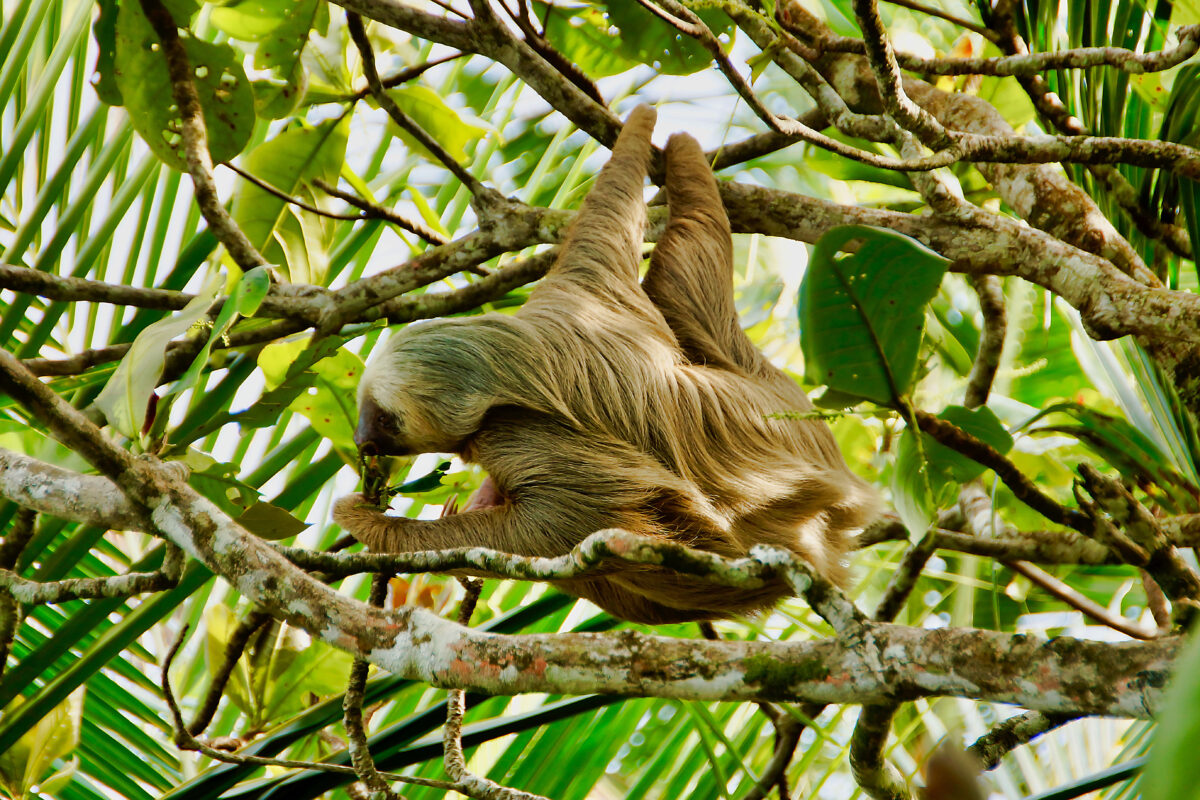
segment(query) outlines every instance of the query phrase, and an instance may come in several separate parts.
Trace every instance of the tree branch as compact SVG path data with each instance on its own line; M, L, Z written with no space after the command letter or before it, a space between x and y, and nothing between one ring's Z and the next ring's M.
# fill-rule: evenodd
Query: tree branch
M1047 732L1079 718L1078 715L1030 711L1012 717L997 725L967 748L967 752L978 759L985 770L993 770L1007 753Z
M217 193L202 107L192 79L192 73L187 54L180 40L177 28L171 14L159 0L140 0L142 10L160 41L171 84L172 96L180 112L185 160L193 183L197 204L217 239L223 244L233 260L244 270L268 264L226 211Z
M968 378L963 405L971 410L985 404L1001 360L1007 327L1006 303L1001 282L996 276L972 275L970 281L978 296L983 319L982 333L977 352Z
M909 800L912 796L903 778L895 767L886 761L884 752L893 717L898 707L895 703L863 705L850 742L850 764L856 782L873 800Z

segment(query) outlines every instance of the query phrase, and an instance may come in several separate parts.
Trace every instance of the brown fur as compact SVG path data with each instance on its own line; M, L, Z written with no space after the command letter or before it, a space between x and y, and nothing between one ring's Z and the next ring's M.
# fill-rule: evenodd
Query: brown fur
M745 556L753 544L790 548L834 580L842 579L847 532L868 522L875 510L875 496L846 466L827 427L819 421L770 419L771 413L812 408L802 389L758 353L738 324L733 301L731 233L714 178L695 139L674 134L666 147L669 223L651 258L644 283L637 282L645 215L642 193L655 114L645 105L632 112L554 267L515 316L491 315L410 326L393 338L363 374L358 441L392 453L455 452L488 470L492 499L455 516L426 522L391 517L364 506L360 495L343 498L335 505L334 519L374 550L397 552L479 545L525 556L561 556L595 530L618 527L731 557ZM624 619L652 623L710 619L760 610L788 593L782 581L754 591L722 587L661 568L617 566L598 577L559 584Z

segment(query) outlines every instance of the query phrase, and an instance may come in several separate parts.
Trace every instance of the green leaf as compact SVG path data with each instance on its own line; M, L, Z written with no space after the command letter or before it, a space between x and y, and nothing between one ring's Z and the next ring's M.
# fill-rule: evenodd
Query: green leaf
M260 501L258 490L236 479L239 469L237 465L219 461L194 449L189 449L181 460L191 468L188 483L227 514L232 517L236 518Z
M260 305L270 288L270 276L266 267L256 267L243 274L240 278L235 276L233 289L217 316L206 341L187 371L170 390L170 394L177 394L193 386L202 372L207 366L213 345L224 335L234 322L237 314L251 317Z
M158 157L176 170L186 171L186 163L183 154L182 126L178 109L172 99L171 85L161 45L137 3L121 3L117 21L114 63L115 82L134 127ZM227 44L214 44L189 36L182 39L193 74L193 82L203 109L210 153L214 162L228 161L242 151L251 136L255 119L251 87L242 67L240 54Z
M962 484L975 479L986 470L984 466L941 444L927 434L921 433L919 445L911 427L905 429L900 438L891 478L894 505L905 526L913 536L920 536L932 525L938 509L954 502ZM1012 449L1013 439L993 412L987 406L971 410L955 405L944 410L938 417L951 423L1003 453Z
M221 283L219 276L212 276L202 290L181 310L164 319L147 326L135 339L130 348L96 399L95 404L104 414L110 424L127 437L136 439L144 428L149 400L162 373L167 345L172 339L186 331L205 315L215 298Z
M213 25L231 37L245 41L261 42L284 23L293 7L305 3L296 3L291 0L243 0L243 1L211 9L209 20Z
M275 424L285 409L322 378L312 365L336 353L345 339L330 336L323 338L313 348L308 339L277 343L264 348L259 354L258 363L264 374L267 390L253 406L232 416L244 429ZM333 386L349 380L352 367L345 361L335 361L328 369L326 380ZM362 374L360 366L355 374Z
M264 501L257 501L235 518L239 525L259 537L270 540L280 540L294 536L309 527L308 523L303 522L281 507Z
M454 158L461 161L467 158L466 147L487 135L488 129L464 121L459 113L446 104L439 94L424 86L413 85L387 90L389 94L401 110L415 121L419 127L435 136L439 144ZM431 154L407 133L389 121L389 129L411 149L432 158Z
M272 659L270 674L266 681L263 708L264 719L269 724L290 718L311 705L311 695L321 698L344 690L353 658L349 653L332 647L319 640L309 640L307 635L290 626L284 625L286 636L282 635L278 639L285 642Z
M1162 709L1141 787L1143 800L1173 800L1195 796L1196 787L1200 785L1200 759L1196 759L1196 742L1200 740L1200 716L1195 712L1200 706L1200 637L1194 630L1189 641L1178 656L1173 671L1174 677L1167 689L1162 704Z
M620 74L638 66L641 62L625 55L614 36L613 27L599 9L587 6L572 8L559 4L535 2L534 9L545 30L545 37L554 47L591 78L599 78Z
M799 292L799 314L802 344L808 377L833 389L884 405L893 405L910 391L914 379L925 316L925 306L937 292L948 261L912 239L894 232L862 226L845 226L829 231L817 241ZM857 252L838 257L838 250L857 240Z
M911 429L906 427L900 436L890 482L893 504L901 520L912 537L919 537L927 531L934 521L936 504L931 488L927 466Z
M357 421L356 407L353 393L343 391L339 391L318 379L317 384L298 397L289 405L290 409L306 417L314 430L324 438L329 440L335 448L352 458L355 451L354 432Z
M278 119L288 116L298 107L306 92L309 84L308 74L298 59L289 73L254 80L252 84L254 94L256 114L264 119Z
M232 207L232 217L269 262L287 265L288 280L319 283L324 279L328 257L327 252L336 229L329 219L298 208L249 182L241 182L235 192ZM288 129L257 147L246 156L243 166L246 170L275 188L318 207L328 200L311 185L318 178L331 183L336 182L346 153L349 117L312 126L302 123Z
M602 4L607 11L608 20L620 30L618 49L623 56L651 66L662 74L687 75L711 68L713 58L698 41L685 35L646 9L636 0L609 0ZM697 8L696 12L717 37L723 37L726 48L732 45L734 26L725 13L713 8Z
M400 494L413 494L427 492L437 488L442 485L442 480L451 465L450 461L442 461L435 469L424 475L406 482L397 488L396 492Z
M1200 23L1200 0L1174 0L1171 7L1169 26L1173 28L1178 25L1192 25Z
M1074 402L1059 402L1046 407L1026 423L1031 433L1062 433L1075 437L1158 503L1171 510L1184 513L1194 511L1199 493L1195 485L1177 470L1155 442L1124 418L1101 412ZM1075 424L1054 422L1033 426L1035 422L1058 414L1068 416Z
M0 783L11 798L23 798L46 777L49 777L53 762L72 753L78 745L82 720L84 690L80 688L71 693L63 702L56 706L18 739L13 746L0 754ZM6 710L10 714L24 702L19 696ZM62 775L61 771L53 776L57 781ZM72 765L66 769L75 770Z
M312 27L328 23L328 7L319 0L284 1L268 3L275 8L276 24L258 39L259 43L255 55L255 67L260 70L270 70L271 78L254 81L256 110L260 117L271 119L282 118L295 110L307 91L309 80L302 58Z

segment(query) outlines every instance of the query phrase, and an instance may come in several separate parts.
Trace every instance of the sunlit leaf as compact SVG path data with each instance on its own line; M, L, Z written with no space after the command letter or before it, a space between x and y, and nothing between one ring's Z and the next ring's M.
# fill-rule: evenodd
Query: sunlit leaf
M184 309L145 328L133 342L128 352L95 401L111 425L129 438L137 438L143 429L147 414L147 404L162 373L167 345L170 341L190 328L205 315L215 298L221 282L218 276L210 278L205 288L190 301Z
M78 745L82 720L84 691L81 687L43 717L12 746L0 754L0 783L12 798L23 798L45 778L49 778L53 763L70 755ZM14 710L24 701L18 697L8 709ZM68 765L66 776L68 781L75 768ZM59 772L58 782L63 782Z

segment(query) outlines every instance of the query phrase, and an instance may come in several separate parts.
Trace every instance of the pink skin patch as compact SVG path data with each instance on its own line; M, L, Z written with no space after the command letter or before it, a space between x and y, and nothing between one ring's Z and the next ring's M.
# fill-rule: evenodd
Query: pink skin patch
M501 505L505 502L505 498L501 494L493 479L489 476L483 482L472 494L463 508L464 512L487 509Z

